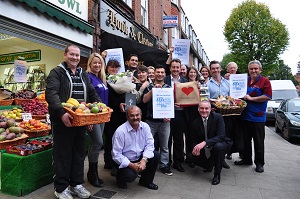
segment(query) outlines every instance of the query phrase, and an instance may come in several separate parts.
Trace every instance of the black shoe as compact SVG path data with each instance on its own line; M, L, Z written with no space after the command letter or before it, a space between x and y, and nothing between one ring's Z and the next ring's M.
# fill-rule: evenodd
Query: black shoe
M146 184L139 182L139 185L142 186L146 187L153 190L157 190L158 188L159 187L155 184L154 183Z
M258 164L256 167L255 171L259 173L260 173L264 172L264 168L263 165Z
M225 161L225 159L222 163L222 167L228 169L230 169L230 167Z
M226 157L226 159L231 160L232 160L232 155L231 154L227 154Z
M248 161L243 160L239 161L235 161L234 164L237 165L252 165L253 164L252 161Z
M127 189L127 183L125 182L117 181L117 185L118 187L123 189Z
M185 170L181 165L181 163L173 163L173 168L180 172L185 172Z
M190 162L189 165L190 168L194 168L195 166L196 165L192 162Z
M212 185L216 185L220 183L220 174L214 174L213 180L212 181Z
M98 162L94 162L96 163L90 163L89 165L89 169L87 173L87 178L88 180L93 186L98 187L103 187L103 180L98 177Z

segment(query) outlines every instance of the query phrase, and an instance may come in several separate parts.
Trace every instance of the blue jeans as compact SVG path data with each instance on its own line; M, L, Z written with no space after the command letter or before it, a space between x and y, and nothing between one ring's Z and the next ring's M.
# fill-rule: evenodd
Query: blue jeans
M99 154L103 144L103 139L102 137L105 124L106 123L102 123L100 124L96 124L93 126L93 130L90 132L89 130L88 133L90 137L90 146L88 152L88 157L89 163L93 163L98 162Z
M169 158L169 153L168 142L170 134L170 122L160 122L148 120L146 120L146 122L149 126L151 130L151 132L154 138L155 133L157 133L159 142L160 153L161 159L160 158L159 168L162 168L168 166Z

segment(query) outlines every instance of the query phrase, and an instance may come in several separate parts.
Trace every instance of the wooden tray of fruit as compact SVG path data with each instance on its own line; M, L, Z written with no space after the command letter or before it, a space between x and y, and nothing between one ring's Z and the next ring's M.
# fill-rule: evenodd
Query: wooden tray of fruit
M7 146L11 146L25 144L26 141L28 137L27 135L23 133L20 137L17 137L11 140L0 141L0 150L2 150L6 148Z

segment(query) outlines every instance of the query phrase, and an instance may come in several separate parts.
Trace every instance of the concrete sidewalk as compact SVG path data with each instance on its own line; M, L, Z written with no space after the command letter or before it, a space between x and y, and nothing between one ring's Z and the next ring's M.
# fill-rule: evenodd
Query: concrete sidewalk
M155 191L142 187L138 185L138 179L132 183L128 183L128 188L124 190L117 187L115 178L110 175L110 170L103 169L103 150L101 153L99 161L100 165L100 177L104 180L105 186L102 188L95 188L88 183L85 176L86 181L85 186L93 195L100 191L104 197L109 198L107 193L115 193L111 198L115 199L118 198L143 198L154 199L158 198L169 199L250 199L300 199L300 146L293 145L286 141L266 127L265 152L265 159L266 163L264 167L265 173L259 173L255 172L255 165L251 166L238 166L234 165L234 161L239 159L237 153L233 154L233 159L225 161L232 167L229 169L223 169L221 176L221 184L214 186L210 184L213 176L213 172L209 173L204 173L202 168L196 167L193 169L184 164L185 172L181 173L172 168L173 176L167 176L157 171L154 181L160 188ZM18 198L39 199L46 199L55 198L52 183L35 191L24 197ZM0 193L0 199L6 199L17 198ZM85 173L88 169L86 159L85 164ZM90 198L101 198L96 196Z

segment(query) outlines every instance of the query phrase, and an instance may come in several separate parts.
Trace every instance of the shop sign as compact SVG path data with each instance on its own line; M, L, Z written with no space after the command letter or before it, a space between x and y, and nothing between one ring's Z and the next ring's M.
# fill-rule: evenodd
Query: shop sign
M49 2L70 13L86 21L88 20L88 1L86 0L46 0Z
M163 28L170 28L177 27L178 25L178 16L176 15L172 16L163 16Z
M0 65L13 64L15 60L22 59L24 61L31 62L36 61L40 61L41 59L41 51L39 50L35 50L33 51L19 52L10 54L6 54L0 55Z
M147 35L137 26L136 26L127 20L114 10L102 1L101 4L101 10L105 10L100 13L100 23L101 29L105 30L105 31L118 36L125 38L131 39L138 42L138 43L146 45L152 47L154 46L156 41L152 38Z

